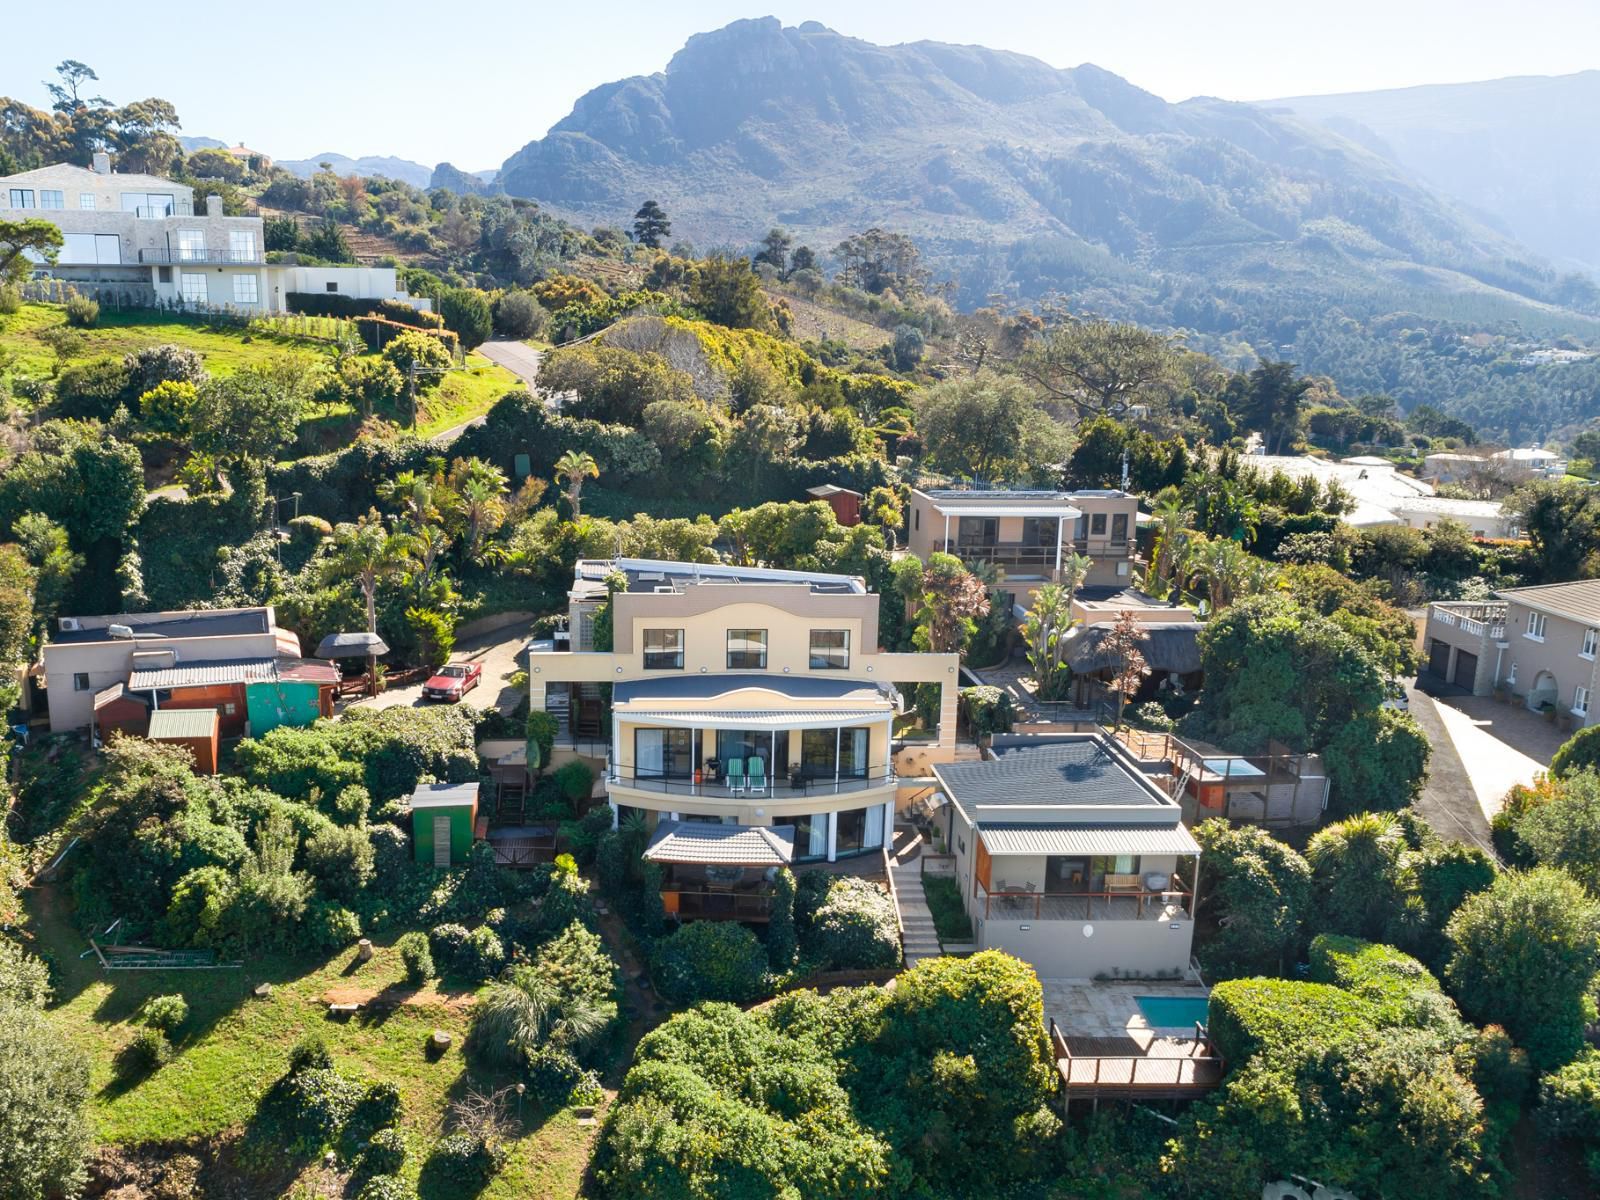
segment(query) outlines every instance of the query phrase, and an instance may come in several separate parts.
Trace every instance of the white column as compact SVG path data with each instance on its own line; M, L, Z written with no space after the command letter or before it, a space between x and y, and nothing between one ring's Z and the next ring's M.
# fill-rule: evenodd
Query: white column
M894 841L895 799L890 799L884 803L884 847L893 850Z
M833 862L837 861L837 812L828 812L827 817L827 862Z
M619 828L619 824L620 816L618 808L614 800L610 800L611 814L611 827L614 831Z
M950 517L947 512L944 516L944 544L941 546L941 550L948 551L948 547L950 526Z
M840 771L840 757L842 746L842 727L836 727L835 777L834 779L835 787L835 794L838 794L839 789Z
M1055 554L1055 570L1058 576L1061 569L1062 552L1063 544L1063 525L1065 518L1057 517L1057 532Z

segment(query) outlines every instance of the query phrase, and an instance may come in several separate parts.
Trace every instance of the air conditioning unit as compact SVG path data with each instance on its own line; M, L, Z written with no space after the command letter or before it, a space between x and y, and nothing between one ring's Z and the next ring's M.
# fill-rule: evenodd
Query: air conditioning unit
M81 624L79 619L71 617L61 617L58 621L59 630L63 632L77 632L81 630Z
M108 635L114 639L132 639L134 636L134 631L130 626L123 624L110 624L107 629Z
M676 588L670 585L658 585L653 589L656 594L675 594Z

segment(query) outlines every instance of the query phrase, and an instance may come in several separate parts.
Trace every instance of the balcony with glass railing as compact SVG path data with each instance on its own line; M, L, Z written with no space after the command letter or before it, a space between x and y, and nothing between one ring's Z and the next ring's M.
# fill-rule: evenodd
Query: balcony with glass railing
M260 265L265 261L259 249L219 249L207 247L181 247L177 248L144 248L139 251L139 262L144 265Z

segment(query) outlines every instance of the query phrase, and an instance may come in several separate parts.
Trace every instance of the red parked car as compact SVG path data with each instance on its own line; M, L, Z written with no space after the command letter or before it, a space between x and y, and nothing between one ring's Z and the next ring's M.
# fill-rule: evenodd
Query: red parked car
M467 692L481 682L482 664L464 663L450 663L443 667L425 682L422 691L423 700L454 702L460 701Z

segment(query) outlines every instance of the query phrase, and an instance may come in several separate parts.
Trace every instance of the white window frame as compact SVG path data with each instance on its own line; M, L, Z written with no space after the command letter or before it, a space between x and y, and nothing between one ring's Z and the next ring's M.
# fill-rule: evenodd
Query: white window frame
M259 286L257 276L251 273L239 273L233 275L233 303L254 305L259 304ZM248 295L241 295L242 285L247 285Z
M9 188L9 207L16 209L35 209L35 194L33 189L19 188Z
M1588 626L1585 630L1580 656L1591 661L1595 659L1597 648L1600 648L1600 629Z
M1523 635L1528 639L1538 642L1544 642L1546 634L1548 621L1546 614L1535 611L1530 611L1527 628Z
M1578 686L1574 690L1574 697L1571 711L1575 716L1587 716L1588 712L1590 696L1588 687Z
M97 203L95 193L79 193L79 210L85 210L92 211L97 208Z
M185 303L209 303L207 276L204 272L180 272L179 279L179 287L180 295ZM198 295L194 295L191 290L195 281L198 281Z
M256 260L257 250L255 232L248 230L230 230L229 237L230 259L235 262L252 262Z
M179 262L204 262L206 258L206 244L204 229L178 229L176 233L177 256Z
M40 189L39 194L39 209L60 210L65 209L65 192L60 189Z

